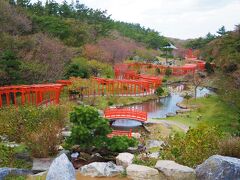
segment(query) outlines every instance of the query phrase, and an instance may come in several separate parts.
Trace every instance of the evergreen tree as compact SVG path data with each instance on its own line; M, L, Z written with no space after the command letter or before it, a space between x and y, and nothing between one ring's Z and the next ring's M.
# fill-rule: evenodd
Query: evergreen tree
M30 5L30 0L17 0L17 5L21 7L26 8Z
M15 53L9 50L5 51L0 55L0 76L1 82L0 80L0 85L10 85L19 83L20 77L20 67L21 63L16 56Z
M221 26L223 27L219 28L219 31L218 29L217 34L220 34L218 35L222 36L226 34L226 31L225 26Z
M15 0L9 0L9 4L13 5L17 5L16 4Z

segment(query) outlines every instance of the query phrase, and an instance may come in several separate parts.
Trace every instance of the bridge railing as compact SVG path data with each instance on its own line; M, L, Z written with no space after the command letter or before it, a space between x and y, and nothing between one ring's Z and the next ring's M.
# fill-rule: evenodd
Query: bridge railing
M128 138L132 138L132 129L131 129L128 131L114 130L109 134L106 136L109 138L111 138L115 136L127 136Z
M147 121L147 113L142 111L129 109L119 109L115 108L113 109L106 109L104 112L104 117L108 119L130 119L137 120L143 122Z

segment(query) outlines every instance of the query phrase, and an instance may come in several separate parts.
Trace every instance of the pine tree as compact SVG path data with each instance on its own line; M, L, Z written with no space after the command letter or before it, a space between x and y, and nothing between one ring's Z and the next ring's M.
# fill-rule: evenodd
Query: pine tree
M218 29L217 34L220 34L218 35L222 36L226 34L226 31L225 26L221 26L223 27L219 28L219 31Z

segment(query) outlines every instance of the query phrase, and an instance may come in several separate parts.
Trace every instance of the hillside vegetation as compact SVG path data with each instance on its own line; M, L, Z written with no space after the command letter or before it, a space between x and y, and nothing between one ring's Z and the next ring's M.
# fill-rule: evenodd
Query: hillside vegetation
M0 78L4 81L0 81L0 85L15 84L29 84L43 82L53 82L58 79L62 79L67 72L68 66L72 64L73 57L84 57L88 60L96 60L113 65L114 64L135 56L140 56L144 58L151 58L158 55L157 49L166 45L167 39L154 30L142 27L138 24L131 24L113 21L107 11L97 10L89 8L82 4L69 4L65 1L59 4L52 0L44 4L40 1L33 3L28 0L2 0L0 3L0 38L1 42L0 47Z
M226 100L230 105L240 108L240 98L236 98L240 96L239 87L240 89L240 26L236 24L235 30L226 32L224 26L217 31L217 35L213 35L209 34L204 38L199 38L188 42L186 46L196 50L200 50L200 56L206 60L206 61L215 63L216 67L216 72L214 76L214 83L216 87L217 87L222 98Z

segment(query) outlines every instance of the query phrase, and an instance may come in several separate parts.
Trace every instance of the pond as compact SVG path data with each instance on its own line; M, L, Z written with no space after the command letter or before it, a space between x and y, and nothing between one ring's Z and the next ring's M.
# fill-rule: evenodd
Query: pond
M148 113L148 118L166 118L167 113L176 113L176 111L180 109L176 104L182 102L184 98L181 95L182 91L187 88L187 87L183 85L179 85L174 87L169 87L169 88L171 92L169 96L162 98L145 102L144 103L131 105L124 107L127 108L134 109L144 111ZM142 124L136 121L125 119L121 119L113 122L112 125L115 129L121 129L122 127L126 127L123 129L127 129L131 128L135 129L136 127L141 125ZM202 97L206 95L207 94L213 94L213 91L210 90L206 88L199 87L198 89L197 87L197 97Z

